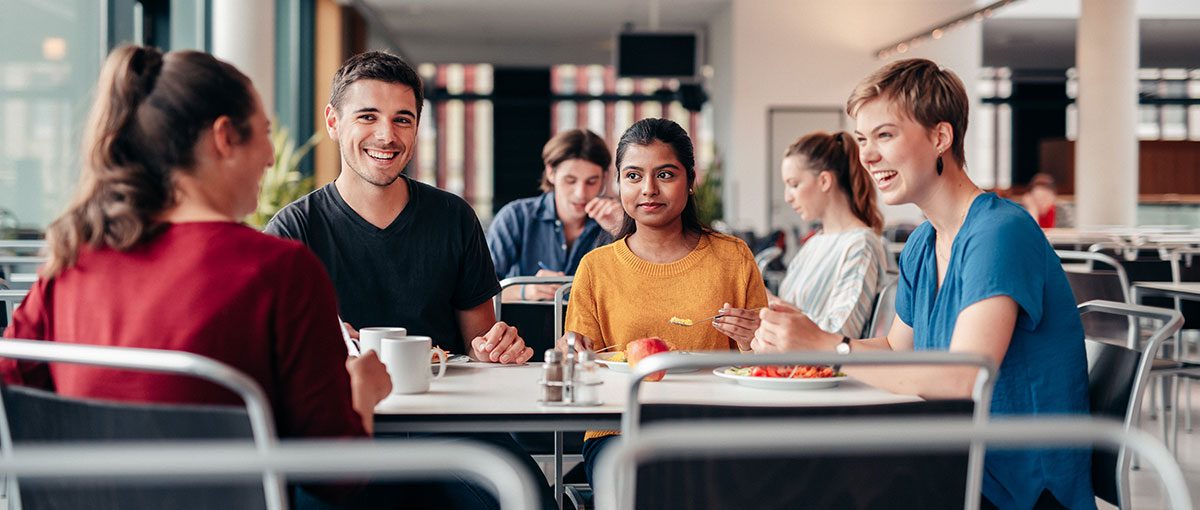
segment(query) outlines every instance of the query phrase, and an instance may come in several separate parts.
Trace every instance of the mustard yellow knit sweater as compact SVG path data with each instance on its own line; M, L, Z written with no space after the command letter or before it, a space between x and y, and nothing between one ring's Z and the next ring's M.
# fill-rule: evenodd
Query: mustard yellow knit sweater
M669 324L669 320L674 317L696 320L714 316L725 302L736 308L759 308L767 305L766 289L751 252L744 242L734 237L715 233L702 236L695 249L679 260L665 264L652 263L635 256L623 239L592 251L583 258L574 277L564 329L584 335L593 340L595 350L615 344L623 350L628 342L656 335L667 341L677 350L724 350L737 349L733 341L706 322L687 327ZM584 438L591 439L617 433L613 431L589 431Z

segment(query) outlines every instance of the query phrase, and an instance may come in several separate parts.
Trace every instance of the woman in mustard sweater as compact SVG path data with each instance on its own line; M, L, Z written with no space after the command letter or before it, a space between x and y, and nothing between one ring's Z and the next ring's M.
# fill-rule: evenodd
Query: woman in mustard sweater
M584 348L601 349L615 344L619 350L633 340L653 336L665 338L676 350L748 350L758 323L754 313L747 312L767 305L766 288L749 249L741 239L713 232L702 225L698 219L693 188L696 176L692 144L689 135L678 124L666 119L642 119L629 128L620 139L616 153L620 200L625 213L624 224L613 243L592 251L583 258L575 276L564 329L582 336ZM592 482L592 468L601 448L617 432L591 431L586 434L583 451L588 479ZM711 325L680 326L669 323L672 317L699 319L720 314L731 314L714 320Z

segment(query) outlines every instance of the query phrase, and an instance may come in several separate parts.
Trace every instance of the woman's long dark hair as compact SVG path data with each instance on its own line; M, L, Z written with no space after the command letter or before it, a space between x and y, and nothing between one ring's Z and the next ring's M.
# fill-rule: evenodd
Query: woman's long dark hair
M161 230L157 217L175 203L174 180L176 171L190 172L195 162L194 148L202 133L223 115L229 117L243 141L250 136L249 118L257 108L250 80L236 68L205 53L193 51L162 52L151 47L123 46L113 51L104 63L83 141L83 162L79 190L66 211L51 224L47 231L49 259L41 275L51 279L75 264L84 246L128 250Z
M661 118L646 118L638 121L628 128L619 141L616 152L616 165L619 180L620 169L626 153L630 146L647 146L659 141L670 146L676 158L684 167L686 173L689 192L685 206L681 214L682 228L685 233L701 235L709 234L710 230L700 222L693 190L696 178L694 151L691 139L687 132L675 122ZM622 227L613 239L622 239L636 231L636 223L626 211Z

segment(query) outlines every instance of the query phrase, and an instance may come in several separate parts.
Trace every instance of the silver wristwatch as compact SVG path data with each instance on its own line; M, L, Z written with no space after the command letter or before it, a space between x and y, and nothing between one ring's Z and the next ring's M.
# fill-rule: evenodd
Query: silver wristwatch
M843 355L849 354L851 351L851 339L844 335L841 341L835 348L836 352Z

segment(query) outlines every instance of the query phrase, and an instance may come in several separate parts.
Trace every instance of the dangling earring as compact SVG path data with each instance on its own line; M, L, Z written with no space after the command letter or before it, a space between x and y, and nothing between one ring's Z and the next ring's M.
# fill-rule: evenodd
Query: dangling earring
M944 167L943 161L941 155L939 155L936 162L936 169L938 176L942 175Z

